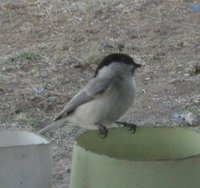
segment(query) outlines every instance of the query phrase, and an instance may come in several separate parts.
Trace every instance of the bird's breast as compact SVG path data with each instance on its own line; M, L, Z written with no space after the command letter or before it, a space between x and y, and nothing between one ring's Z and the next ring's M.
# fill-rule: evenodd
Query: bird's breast
M98 128L93 124L98 123L100 123L105 126L108 126L118 120L128 109L131 105L134 99L135 95L135 83L134 79L131 79L127 80L123 80L127 82L123 83L119 83L118 81L118 86L114 84L109 87L106 91L98 96L94 99L88 102L81 105L76 109L71 117L74 122L80 124L78 125L89 129L94 129Z

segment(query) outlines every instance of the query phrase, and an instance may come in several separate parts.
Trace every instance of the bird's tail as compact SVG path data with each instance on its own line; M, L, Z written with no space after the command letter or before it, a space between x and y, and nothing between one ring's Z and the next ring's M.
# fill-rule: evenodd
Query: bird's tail
M61 119L52 123L41 129L36 133L43 135L50 131L50 130L55 129L61 126L66 122L68 121L64 118L65 119Z

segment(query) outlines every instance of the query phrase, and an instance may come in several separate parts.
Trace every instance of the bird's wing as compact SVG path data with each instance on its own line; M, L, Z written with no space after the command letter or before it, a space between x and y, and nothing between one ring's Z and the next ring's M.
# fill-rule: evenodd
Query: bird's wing
M66 105L60 113L56 116L55 121L60 119L66 116L71 112L75 110L78 106L82 104L92 100L96 97L101 93L108 89L108 88L111 84L112 83L112 79L110 78L104 78L100 79L94 78L93 79L89 81L87 85L74 96Z

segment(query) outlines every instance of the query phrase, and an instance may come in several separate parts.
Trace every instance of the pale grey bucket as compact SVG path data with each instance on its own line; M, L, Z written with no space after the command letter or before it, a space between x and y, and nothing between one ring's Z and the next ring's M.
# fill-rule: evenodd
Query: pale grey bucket
M109 129L109 133L107 138L103 139L99 136L98 131L87 132L81 135L77 139L73 149L72 168L70 182L70 188L200 188L200 136L199 132L188 129L181 128L153 127L138 127L136 133L132 134L125 128L117 128Z
M51 173L51 152L50 143L44 138L40 136L30 132L22 131L0 131L0 188L52 188L51 178L52 180Z

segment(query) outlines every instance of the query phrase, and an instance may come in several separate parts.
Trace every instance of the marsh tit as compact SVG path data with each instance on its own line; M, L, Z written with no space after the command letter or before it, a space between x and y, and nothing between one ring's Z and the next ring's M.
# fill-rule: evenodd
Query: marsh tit
M108 132L107 128L111 126L111 124L116 122L128 109L132 104L133 100L134 101L136 89L135 82L133 76L136 69L142 65L135 63L133 59L129 56L125 54L117 53L113 53L103 58L103 59L97 67L94 76L73 98L66 104L61 112L56 116L55 121L51 124L45 127L38 132L40 134L44 134L52 129L60 126L67 122L71 122L76 124L87 129L99 129L99 134L106 138Z

